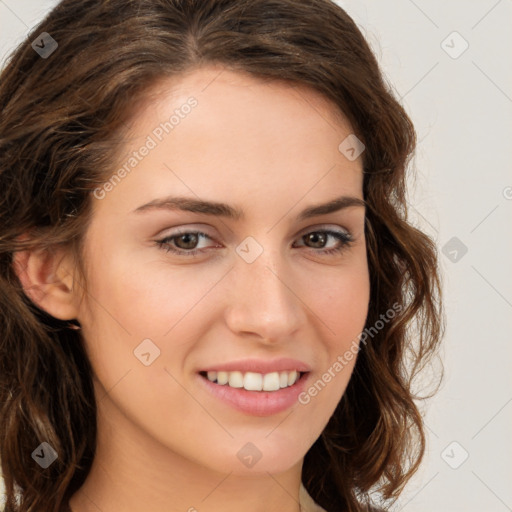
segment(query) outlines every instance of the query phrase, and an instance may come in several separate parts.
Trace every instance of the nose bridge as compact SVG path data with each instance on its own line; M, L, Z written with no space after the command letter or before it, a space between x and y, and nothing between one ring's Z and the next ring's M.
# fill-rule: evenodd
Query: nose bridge
M301 313L300 302L294 293L292 283L286 282L292 280L289 264L280 247L270 248L270 237L266 237L267 243L260 243L249 237L237 247L238 257L234 268L233 283L228 320L232 330L240 332L251 332L271 341L276 341L289 335L298 328L301 320Z

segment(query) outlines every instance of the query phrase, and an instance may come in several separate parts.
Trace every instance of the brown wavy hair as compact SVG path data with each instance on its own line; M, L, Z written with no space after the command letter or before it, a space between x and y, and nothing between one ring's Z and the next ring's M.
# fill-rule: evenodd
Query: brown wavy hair
M378 63L355 22L331 0L65 0L58 4L9 57L0 77L0 404L0 455L7 496L6 512L63 511L88 474L96 450L96 408L90 367L80 333L36 306L26 295L13 264L13 253L29 249L69 248L82 269L82 243L91 215L91 192L112 174L116 156L123 143L123 134L138 105L158 81L210 63L262 77L306 85L323 94L348 118L357 137L363 142L364 197L367 204L366 233L371 286L369 312L365 327L371 328L396 303L399 310L360 351L348 387L324 431L305 456L302 481L314 500L329 512L365 510L375 492L384 500L395 500L420 463L425 449L424 426L412 386L418 373L436 353L444 326L435 243L408 220L405 177L417 141L413 124L382 75ZM42 472L30 457L36 446L45 440L60 454L56 462ZM49 58L41 58L30 45L41 32L48 32L59 44Z

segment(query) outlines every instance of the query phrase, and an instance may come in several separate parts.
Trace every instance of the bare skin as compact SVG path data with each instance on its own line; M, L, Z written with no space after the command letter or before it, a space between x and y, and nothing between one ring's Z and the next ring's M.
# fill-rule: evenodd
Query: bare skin
M341 196L362 199L362 158L350 161L337 148L353 129L333 115L335 107L313 90L278 82L268 82L212 65L160 83L157 92L135 116L120 166L152 136L156 143L128 174L101 196L93 198L93 220L86 234L85 251L87 293L81 298L82 284L69 254L19 253L17 259L25 289L38 304L59 319L78 319L93 368L98 410L98 446L91 473L70 502L73 512L193 512L297 512L303 457L322 431L345 390L356 359L350 360L308 404L298 402L276 414L256 415L243 412L211 395L198 372L205 367L248 358L269 361L287 356L309 365L308 390L352 344L364 327L369 302L369 279L364 232L364 207L355 204L327 214L299 220L297 215L310 206L326 203ZM243 211L244 217L237 219L167 208L133 211L142 205L170 195L226 203ZM198 103L158 142L154 129L193 96ZM157 347L161 354L146 367L133 353L146 338ZM250 468L236 455L248 442L256 446L262 457ZM159 247L156 242L176 234L181 231L206 233L193 245L179 236ZM326 229L350 235L352 242L348 245L329 234L323 239L303 237ZM262 251L250 264L235 250L240 247L253 255L259 246ZM165 246L186 252L199 247L197 256L167 252ZM338 247L342 250L329 255L324 251Z

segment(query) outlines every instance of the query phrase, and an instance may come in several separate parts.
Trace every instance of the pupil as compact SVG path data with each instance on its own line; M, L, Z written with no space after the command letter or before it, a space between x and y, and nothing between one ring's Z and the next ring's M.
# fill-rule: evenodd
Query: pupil
M179 240L185 241L185 246L187 247L181 247L187 249L192 249L197 242L197 235L193 234L185 234L180 236Z
M318 240L320 240L320 246L322 247L325 243L326 234L322 233L312 233L308 235L310 243L311 242L313 242L313 244L318 243Z

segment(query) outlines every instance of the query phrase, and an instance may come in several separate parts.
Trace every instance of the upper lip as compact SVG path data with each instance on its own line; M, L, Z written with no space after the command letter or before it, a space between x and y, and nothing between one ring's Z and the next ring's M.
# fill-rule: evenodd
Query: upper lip
M205 372L212 371L231 371L252 372L265 374L274 372L287 371L309 372L312 369L306 363L292 358L281 358L272 360L254 359L246 359L235 361L225 362L217 364L213 364L200 370Z

